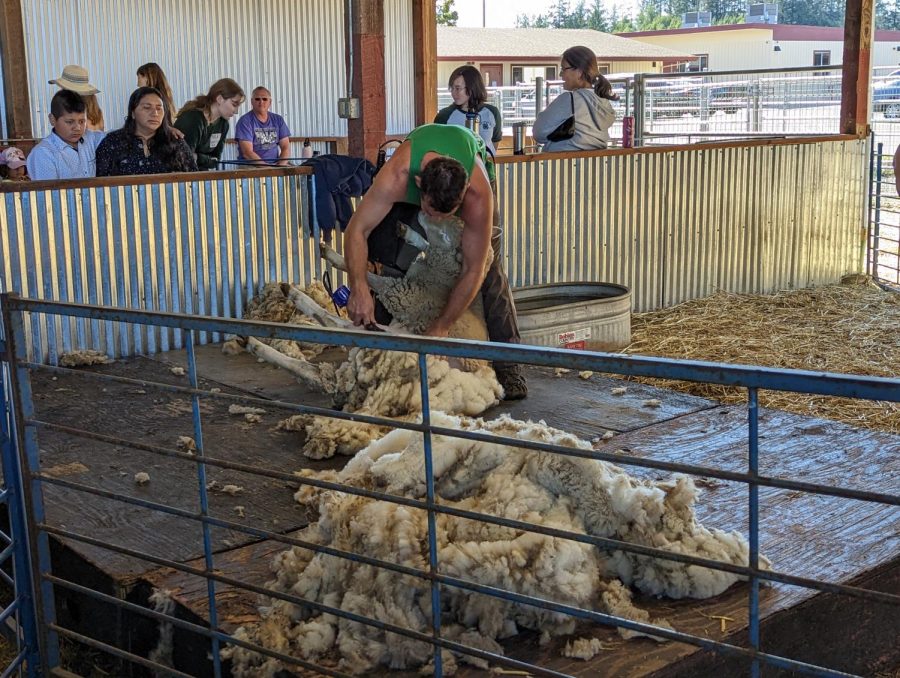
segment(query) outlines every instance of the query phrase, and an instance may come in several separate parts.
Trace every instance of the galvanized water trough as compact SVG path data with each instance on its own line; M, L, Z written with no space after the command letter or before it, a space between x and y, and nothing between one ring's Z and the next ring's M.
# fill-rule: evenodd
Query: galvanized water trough
M514 289L513 294L517 310L519 328L523 343L536 345L606 351L621 349L630 343L631 290L624 286L610 283L592 282L580 282L537 285Z

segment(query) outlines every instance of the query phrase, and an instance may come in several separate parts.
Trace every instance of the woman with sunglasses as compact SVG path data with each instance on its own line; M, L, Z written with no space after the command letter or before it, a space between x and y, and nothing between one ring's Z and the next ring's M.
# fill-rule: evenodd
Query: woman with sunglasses
M500 111L494 106L486 103L487 93L481 74L475 67L468 65L454 69L449 78L449 90L454 103L439 111L434 120L434 123L466 126L467 116L474 115L479 119L478 132L483 139L488 150L492 155L496 155L495 143L499 142L503 135Z
M252 110L240 117L235 127L235 135L239 148L238 159L258 164L268 164L287 165L290 154L290 131L282 116L269 111L273 97L267 88L260 86L254 89L251 94L251 106Z
M564 83L564 92L548 105L536 118L533 128L533 136L536 142L543 144L542 152L553 152L606 149L609 142L609 129L615 121L615 113L610 102L618 99L609 82L598 70L596 54L588 47L576 46L566 50L561 57L560 76ZM574 117L573 133L569 138L552 140L553 133L570 118Z

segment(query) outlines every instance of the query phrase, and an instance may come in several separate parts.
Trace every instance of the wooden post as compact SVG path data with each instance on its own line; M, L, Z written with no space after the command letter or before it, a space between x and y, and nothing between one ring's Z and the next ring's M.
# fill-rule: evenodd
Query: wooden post
M28 78L23 23L20 0L0 0L0 47L2 54L4 93L6 105L7 132L10 139L32 139L33 135L28 87Z
M350 34L348 44L352 46L352 95L360 101L360 117L348 120L348 152L351 156L364 157L375 163L378 147L385 139L386 122L384 40L384 0L354 0L349 25Z
M437 40L435 4L433 0L413 0L413 31L415 102L415 125L420 125L432 122L437 112Z
M871 55L874 33L874 11L873 0L846 0L844 36L841 115L840 119L841 133L862 136L868 135L869 124L869 87L871 63Z

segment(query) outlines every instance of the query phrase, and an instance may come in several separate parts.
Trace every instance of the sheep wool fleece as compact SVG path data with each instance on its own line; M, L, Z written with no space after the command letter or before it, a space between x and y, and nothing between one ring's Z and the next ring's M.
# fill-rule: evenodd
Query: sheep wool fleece
M473 134L467 128L450 125L425 124L412 131L407 138L411 143L409 182L407 189L407 202L417 205L421 204L419 190L414 181L420 171L422 159L427 152L431 151L451 157L461 162L469 176L475 164L475 156L480 157L485 166L491 185L495 186L494 164L482 138ZM494 257L485 277L481 290L490 341L510 343L521 343L514 303L508 281L500 262L500 229L495 228L491 244L494 249ZM498 220L495 215L495 227Z

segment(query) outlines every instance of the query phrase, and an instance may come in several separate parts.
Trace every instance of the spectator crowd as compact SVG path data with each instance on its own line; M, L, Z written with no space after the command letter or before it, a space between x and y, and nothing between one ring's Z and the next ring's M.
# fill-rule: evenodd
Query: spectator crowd
M206 92L186 102L176 112L171 86L158 63L145 63L136 70L137 87L129 98L126 117L121 127L107 133L103 113L86 69L77 65L67 65L60 76L48 82L60 88L51 99L49 120L53 131L36 145L26 160L21 150L13 146L0 151L0 177L4 181L68 179L208 170L219 167L232 119L246 99L242 87L230 77L215 81ZM617 98L605 77L598 70L596 56L587 46L567 49L561 57L560 72L566 96L559 96L536 117L532 133L544 152L606 149L615 114L609 102ZM237 119L234 136L238 146L238 162L254 165L288 165L290 158L290 129L281 115L271 111L272 93L267 87L258 86L250 93L251 110ZM503 134L500 110L486 103L487 93L480 72L471 65L454 70L447 83L454 103L438 112L434 123L469 127L482 140L492 157Z
M192 99L176 110L171 87L161 67L155 63L145 63L137 69L137 87L129 98L125 120L120 128L107 132L103 113L97 97L100 92L91 82L87 70L77 65L67 65L60 76L48 82L59 87L50 102L49 122L52 131L35 146L26 158L22 150L13 146L0 150L0 177L4 181L51 180L209 170L219 166L230 127L230 121L245 100L244 90L233 79L224 78L214 82L207 92ZM238 119L235 130L239 161L256 165L287 165L290 159L290 130L283 117L271 111L272 95L268 88L259 85L251 93L251 110Z

